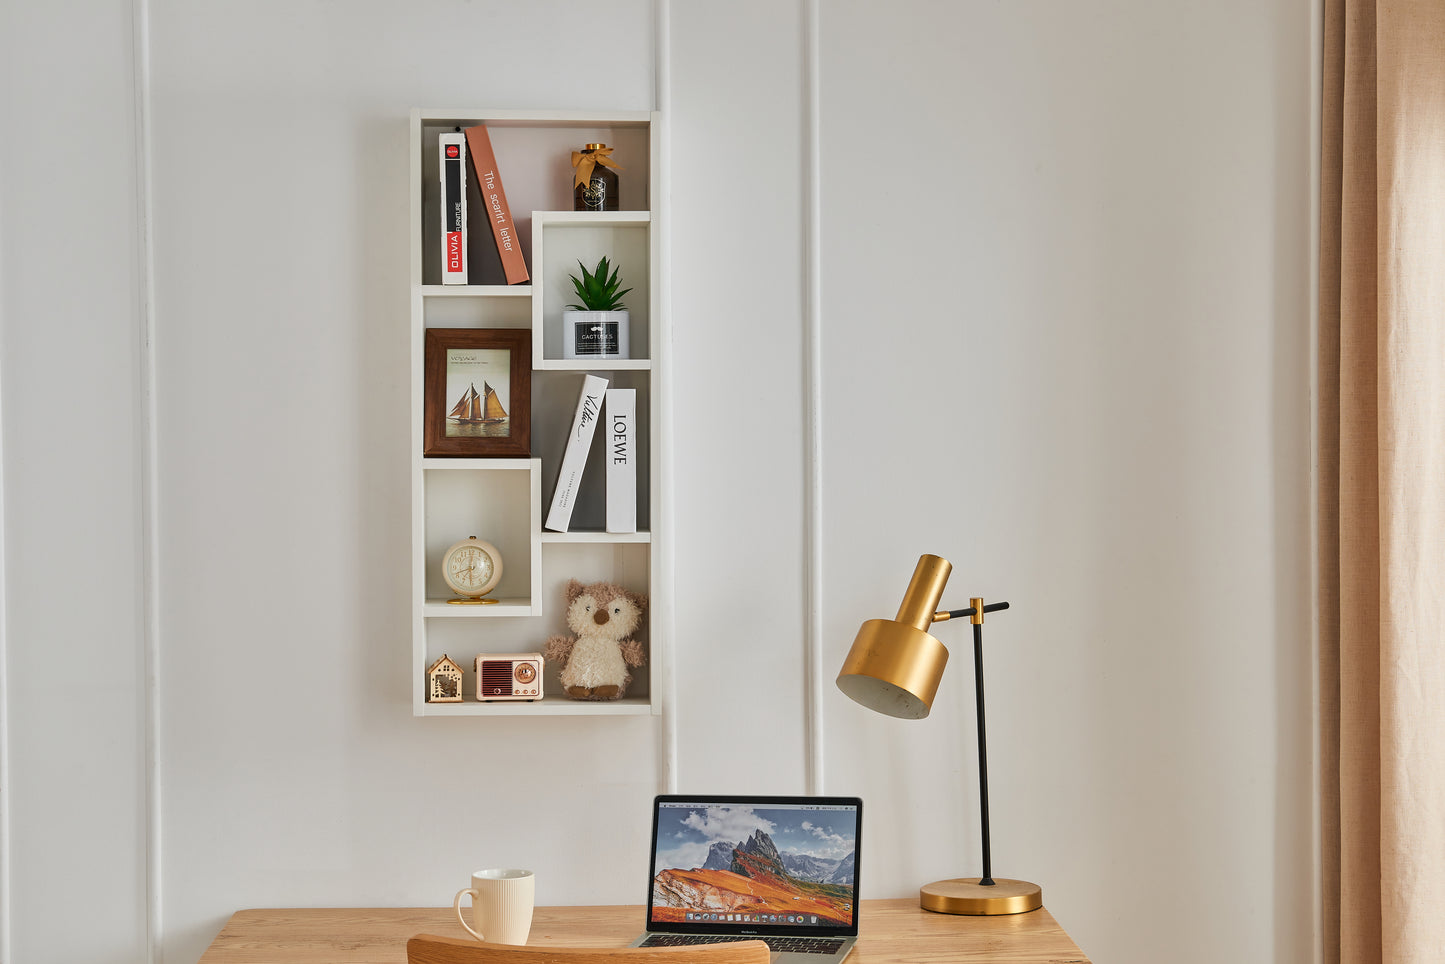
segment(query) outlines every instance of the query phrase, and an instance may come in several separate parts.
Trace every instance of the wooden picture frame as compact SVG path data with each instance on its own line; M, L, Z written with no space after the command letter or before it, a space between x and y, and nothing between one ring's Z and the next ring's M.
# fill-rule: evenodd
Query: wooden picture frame
M530 457L530 434L531 330L523 329L436 329L425 330L423 454L428 457Z

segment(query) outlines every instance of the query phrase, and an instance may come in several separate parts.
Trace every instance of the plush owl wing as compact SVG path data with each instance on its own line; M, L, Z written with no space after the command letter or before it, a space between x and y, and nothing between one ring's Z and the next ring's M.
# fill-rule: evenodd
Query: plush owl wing
M634 639L625 639L618 645L626 666L639 667L645 664L645 654L641 643Z
M557 635L549 638L544 645L543 653L545 661L553 663L565 664L577 640L573 637Z

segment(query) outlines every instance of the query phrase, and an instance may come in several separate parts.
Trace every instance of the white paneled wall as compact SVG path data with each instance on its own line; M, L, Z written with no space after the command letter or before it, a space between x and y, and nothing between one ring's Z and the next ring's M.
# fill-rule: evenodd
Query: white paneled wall
M145 664L141 474L143 445L141 347L143 309L131 4L112 2L0 6L0 389L3 393L4 601L5 718L3 809L6 824L0 859L6 879L0 958L7 962L70 961L121 964L145 959L147 951Z
M167 783L164 869L167 960L196 957L232 909L262 904L442 904L479 865L533 866L543 903L621 900L644 871L647 803L659 783L654 722L644 719L415 719L411 714L408 462L408 120L410 107L645 109L652 106L652 7L646 0L610 4L606 15L585 3L278 3L222 6L167 2L153 4L161 437L181 441L164 452L162 542L166 685L162 693ZM223 619L205 588L218 581L235 595ZM218 385L231 401L221 412L194 403ZM193 215L203 205L227 229L211 236ZM437 833L457 835L455 849L436 852ZM589 861L619 869L615 876L586 870ZM197 678L216 681L209 689L180 685Z
M921 551L952 559L951 607L973 595L1014 605L985 624L994 873L1040 882L1046 904L1096 961L1306 961L1312 956L1311 691L1309 588L1310 4L1231 2L1190 9L1129 1L1080 5L1037 2L902 5L881 18L869 2L827 4L822 23L825 600L829 657L840 661L861 618L891 614ZM970 631L961 622L938 627L953 656L932 719L914 724L872 718L835 693L827 707L829 789L859 790L872 805L863 859L876 893L903 893L928 880L977 872L979 858Z
M798 5L752 0L734 4L673 4L673 253L676 503L677 678L680 792L804 793L802 680L804 623L802 409L802 235L803 93L799 84L803 26Z
M0 322L5 568L7 962L144 961L148 907L160 910L166 964L195 960L233 909L269 905L441 904L476 865L533 865L541 903L642 900L648 800L664 780L654 719L416 719L409 714L407 590L407 110L414 106L636 109L654 107L654 3L490 2L77 3L4 7L0 25L0 142ZM977 868L968 629L939 627L955 655L931 720L907 724L872 716L835 693L830 681L860 619L892 613L919 552L954 560L950 605L976 594L1015 605L987 623L995 871L1040 881L1047 905L1096 961L1309 961L1312 951L1308 569L1309 2L1301 0L1184 9L1132 0L1090 5L820 2L823 527L825 791L866 797L865 896L906 896L924 881ZM677 788L797 793L806 788L805 240L808 235L806 3L670 3L676 573ZM142 533L142 283L132 15L149 16L158 414L161 835L157 878L148 884ZM84 928L64 926L81 880L104 888ZM85 129L84 154L51 151L50 134ZM74 665L80 692L58 700L47 682Z

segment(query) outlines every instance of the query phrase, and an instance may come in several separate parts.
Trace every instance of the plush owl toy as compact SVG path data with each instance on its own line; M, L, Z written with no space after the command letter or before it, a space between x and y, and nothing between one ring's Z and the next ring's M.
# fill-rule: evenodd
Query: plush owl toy
M630 636L640 625L647 598L610 583L600 582L586 585L571 579L566 586L567 624L577 636L554 636L546 641L544 654L546 661L561 666L560 680L568 697L581 700L613 700L623 697L632 679L629 669L644 666L645 658L642 644Z

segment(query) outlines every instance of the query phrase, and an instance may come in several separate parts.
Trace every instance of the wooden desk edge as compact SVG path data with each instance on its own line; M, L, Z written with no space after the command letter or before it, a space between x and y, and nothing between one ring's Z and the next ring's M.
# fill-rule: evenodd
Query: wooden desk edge
M465 938L466 934L448 908L424 907L398 908L251 908L235 911L197 964L234 964L257 961L321 964L325 962L394 960L405 963L405 941L419 932ZM929 945L944 938L944 932L964 921L980 938L989 937L985 958L968 951L957 960L1057 964L1089 964L1089 960L1045 907L1025 914L991 918L964 918L923 912L914 898L869 899L861 902L859 945L849 960L896 964L919 959L942 960ZM590 905L586 906L540 906L536 908L530 943L564 946L625 946L643 930L645 909L642 905ZM343 944L348 951L383 950L383 956L339 956L335 953ZM873 946L879 941L888 941L888 948Z

